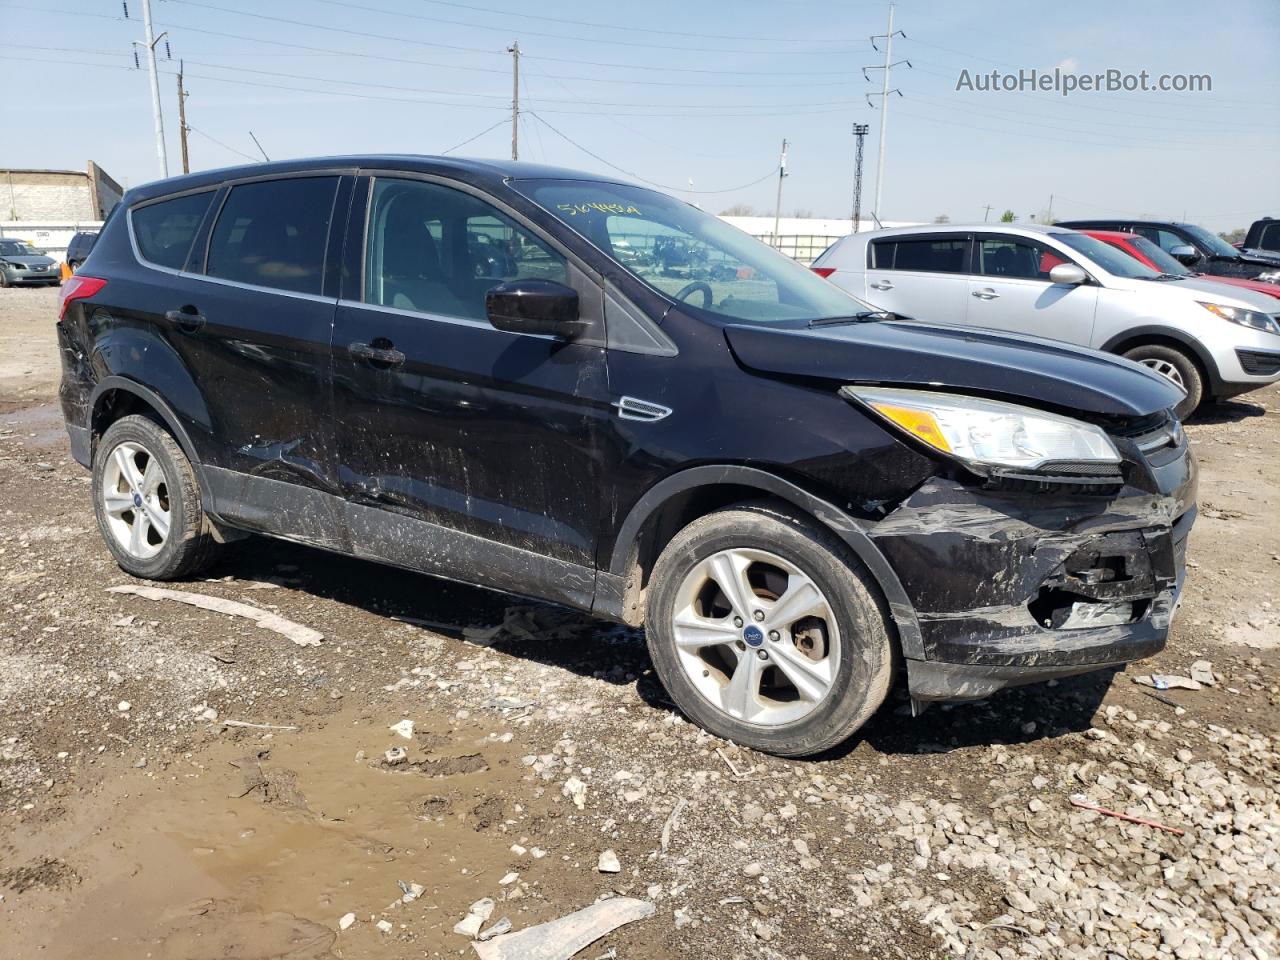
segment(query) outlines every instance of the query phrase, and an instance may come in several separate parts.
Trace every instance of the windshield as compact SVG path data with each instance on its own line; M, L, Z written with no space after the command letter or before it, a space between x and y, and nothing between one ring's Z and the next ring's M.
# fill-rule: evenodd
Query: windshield
M658 292L721 317L761 323L846 317L875 310L787 257L715 217L674 198L643 188L595 181L527 180L512 185Z
M1189 276L1193 273L1170 254L1146 237L1136 234L1131 236L1129 242L1155 265L1156 269L1166 274L1181 276Z
M1212 255L1234 258L1240 256L1239 251L1215 234L1197 225L1185 224L1180 224L1181 229L1192 236L1201 244L1210 251Z
M1112 275L1124 278L1151 278L1159 275L1157 271L1147 266L1136 259L1105 242L1081 233L1064 233L1049 234L1052 238L1079 252Z
M0 255L17 256L32 256L36 255L36 250L23 242L10 240L8 241L0 241Z

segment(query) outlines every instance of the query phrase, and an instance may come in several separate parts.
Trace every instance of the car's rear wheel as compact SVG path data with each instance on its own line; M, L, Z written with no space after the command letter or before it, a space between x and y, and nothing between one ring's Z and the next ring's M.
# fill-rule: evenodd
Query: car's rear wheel
M118 564L131 576L167 581L192 575L210 565L217 547L204 519L199 485L193 467L170 433L149 416L131 415L112 423L97 445L93 469L93 500L101 534Z
M809 520L770 505L754 504L717 511L692 523L673 538L655 564L648 590L646 633L654 666L675 703L694 721L715 734L759 750L785 756L808 756L839 744L855 732L883 702L892 680L893 654L886 611L866 569L837 537Z
M1187 396L1174 408L1179 417L1184 419L1196 410L1203 398L1203 377L1195 361L1181 350L1161 344L1145 344L1126 351L1124 356L1149 368L1170 380L1185 391Z

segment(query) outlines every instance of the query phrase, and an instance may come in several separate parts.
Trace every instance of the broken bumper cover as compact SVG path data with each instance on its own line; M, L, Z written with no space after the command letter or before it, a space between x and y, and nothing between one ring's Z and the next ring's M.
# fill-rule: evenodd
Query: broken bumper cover
M1196 468L1192 458L1185 454L1110 496L984 490L940 478L929 481L868 532L896 572L914 606L922 643L921 657L906 653L910 694L917 700L981 699L997 689L1118 666L1154 654L1164 647L1180 597L1184 575L1186 541L1195 517Z

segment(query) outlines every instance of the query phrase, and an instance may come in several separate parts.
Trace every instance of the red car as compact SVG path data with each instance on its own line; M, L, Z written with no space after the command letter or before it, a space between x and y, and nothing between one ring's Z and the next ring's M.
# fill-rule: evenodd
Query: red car
M1196 273L1188 269L1162 248L1142 235L1125 232L1088 229L1078 231L1116 247L1146 265L1165 274L1198 277L1215 282L1248 289L1280 299L1280 285L1254 280Z

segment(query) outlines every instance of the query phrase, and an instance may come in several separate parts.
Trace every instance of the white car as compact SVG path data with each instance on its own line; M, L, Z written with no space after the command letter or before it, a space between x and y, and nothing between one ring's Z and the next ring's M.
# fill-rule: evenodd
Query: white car
M813 269L850 293L886 311L922 321L990 328L1056 339L1119 354L1157 370L1183 388L1187 395L1177 412L1185 418L1205 399L1223 399L1280 381L1280 306L1274 298L1213 283L1163 275L1103 242L1070 229L1037 225L984 224L907 227L852 234L836 242L814 262Z

